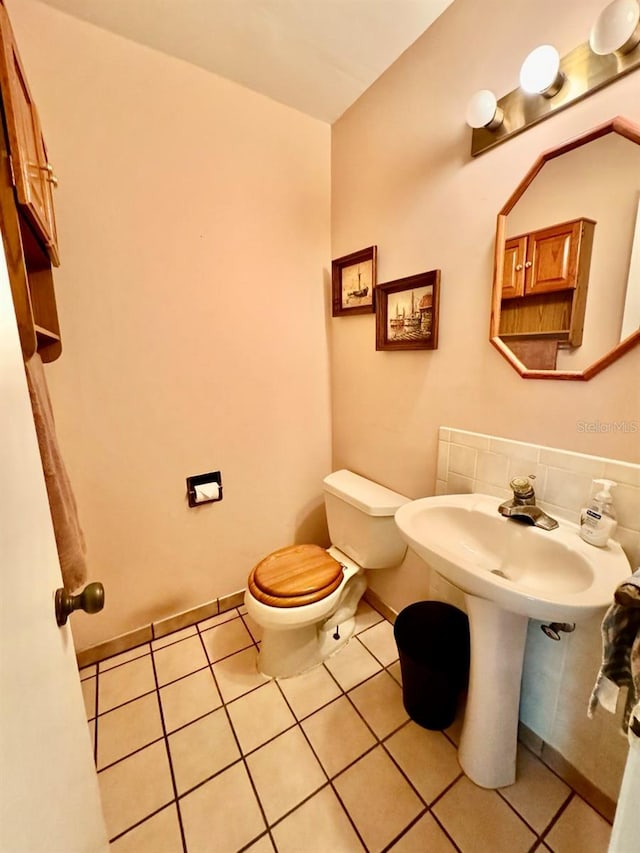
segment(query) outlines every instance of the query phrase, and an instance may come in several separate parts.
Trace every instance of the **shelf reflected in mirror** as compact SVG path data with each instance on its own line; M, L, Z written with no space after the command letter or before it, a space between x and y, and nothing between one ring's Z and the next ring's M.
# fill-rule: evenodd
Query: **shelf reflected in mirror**
M640 339L640 129L625 119L617 118L541 155L498 214L490 341L524 378L589 379L637 344Z

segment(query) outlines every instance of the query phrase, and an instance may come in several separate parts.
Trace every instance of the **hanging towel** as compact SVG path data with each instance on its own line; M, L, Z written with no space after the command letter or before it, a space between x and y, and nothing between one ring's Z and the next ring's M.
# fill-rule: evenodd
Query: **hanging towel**
M87 575L85 542L78 518L76 503L64 462L61 455L56 436L54 418L41 357L37 352L25 365L38 442L40 451L64 586L68 592L72 592L85 583Z
M633 717L634 719L640 702L640 568L633 575L617 587L615 594L615 603L610 606L603 620L602 627L603 661L589 703L588 714L591 718L598 703L611 713L615 713L620 687L627 687L627 695L622 723L622 730L626 735Z

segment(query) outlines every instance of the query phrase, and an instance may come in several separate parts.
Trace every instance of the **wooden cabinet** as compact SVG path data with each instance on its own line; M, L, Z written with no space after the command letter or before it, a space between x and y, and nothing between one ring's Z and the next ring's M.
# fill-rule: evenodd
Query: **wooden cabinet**
M550 337L574 347L581 346L595 221L581 218L510 238L505 243L500 320L500 337L538 338Z
M37 112L22 65L6 10L3 4L0 9L1 50L0 55L0 85L17 199L36 234L41 240L52 263L57 266L59 261L52 191L56 180L49 162Z
M24 72L6 10L0 0L0 91L2 98L3 127L0 133L0 222L21 343L25 361L38 349L44 361L53 361L61 352L60 336L51 265L59 265L59 260L52 191L56 180L49 162L37 112Z

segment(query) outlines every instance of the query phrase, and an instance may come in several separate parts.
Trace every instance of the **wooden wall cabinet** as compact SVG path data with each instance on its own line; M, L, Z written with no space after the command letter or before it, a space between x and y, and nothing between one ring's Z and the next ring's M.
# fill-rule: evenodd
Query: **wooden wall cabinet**
M510 238L505 243L499 335L503 338L538 338L549 337L573 347L581 346L582 340L587 290L595 224L593 220L581 218Z
M39 119L23 69L5 6L0 1L0 86L3 126L0 136L0 222L21 343L25 361L38 349L44 361L52 361L61 354L60 334L53 282L52 265L59 265L58 245L53 202L52 188L57 182L48 159Z

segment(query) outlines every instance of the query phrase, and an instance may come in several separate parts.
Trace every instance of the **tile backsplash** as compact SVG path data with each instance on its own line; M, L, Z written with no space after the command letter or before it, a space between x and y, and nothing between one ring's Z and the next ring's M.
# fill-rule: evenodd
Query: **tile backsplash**
M618 484L612 491L618 524L614 537L621 544L633 568L640 566L640 465L522 442L442 426L439 431L436 494L485 493L504 499L511 497L509 482L514 476L535 476L534 485L538 504L551 515L578 523L581 510L594 494L592 483L595 478L611 479Z

